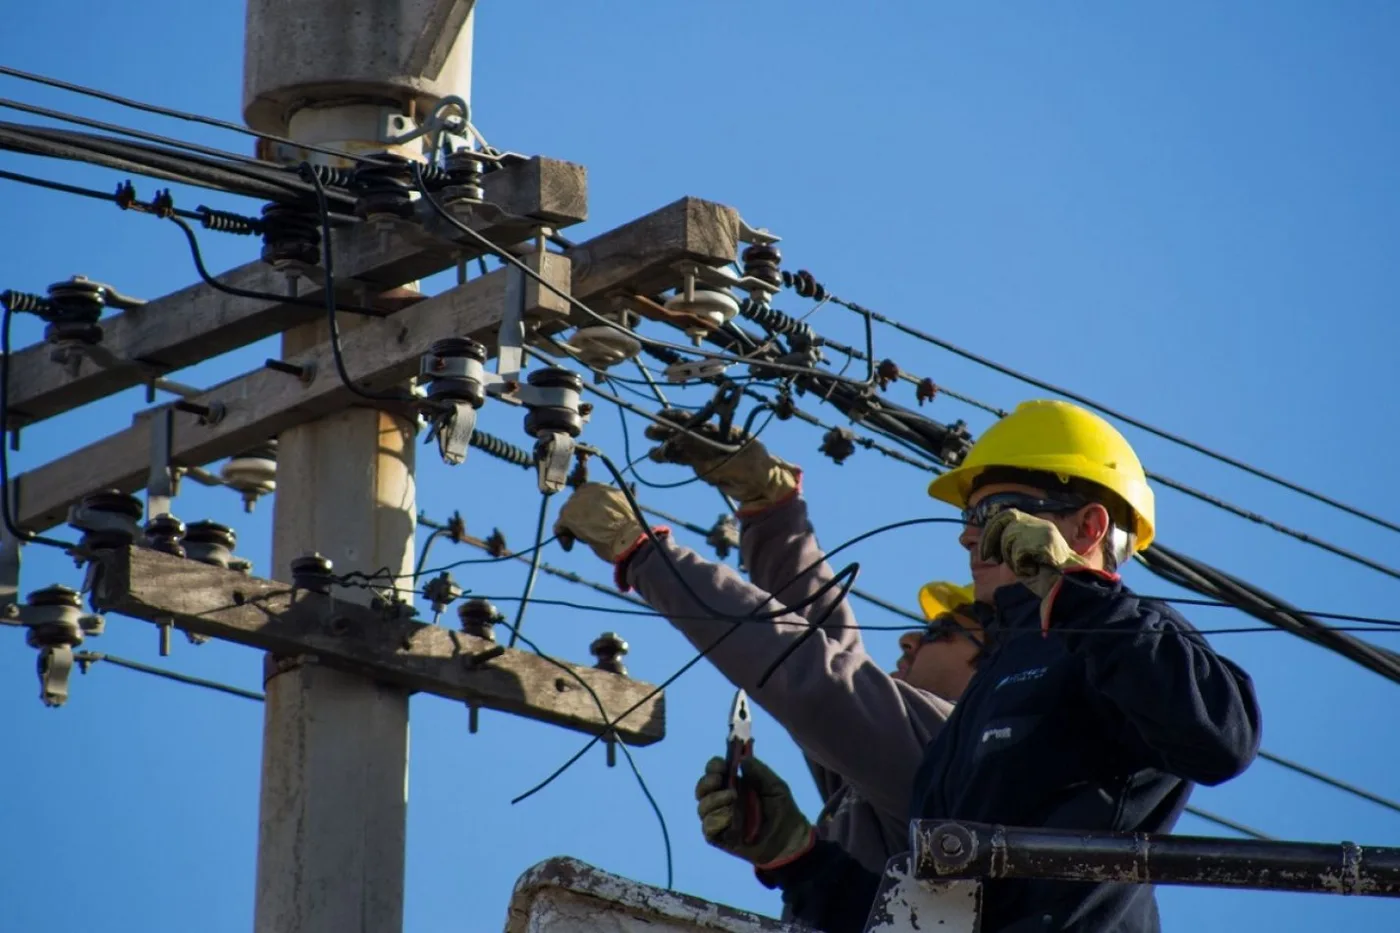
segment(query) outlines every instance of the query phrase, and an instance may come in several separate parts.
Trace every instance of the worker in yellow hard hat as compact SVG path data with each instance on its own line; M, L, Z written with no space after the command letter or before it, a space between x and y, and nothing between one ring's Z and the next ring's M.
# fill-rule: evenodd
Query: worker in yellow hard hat
M1115 569L1155 536L1155 505L1142 466L1127 440L1101 417L1063 401L1030 401L991 426L959 465L931 483L928 494L961 510L975 596L993 611L981 615L988 648L946 726L927 746L909 809L910 817L1075 831L1166 832L1175 824L1195 783L1216 785L1241 773L1258 753L1261 716L1250 676L1215 652L1192 626L1167 604L1138 597L1123 585ZM882 877L806 830L783 782L760 764L748 781L761 805L754 820L732 792L708 788L700 806L710 842L758 865L760 881L782 888L789 914L824 933L860 931ZM1156 933L1161 926L1150 886L1101 882L991 881L983 887L983 932L1070 931L1077 933Z

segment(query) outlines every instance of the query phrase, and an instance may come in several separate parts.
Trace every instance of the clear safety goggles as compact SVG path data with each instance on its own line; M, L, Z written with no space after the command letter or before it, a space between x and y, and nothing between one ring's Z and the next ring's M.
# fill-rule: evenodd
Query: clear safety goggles
M1068 514L1084 507L1085 501L1070 498L1048 499L1015 492L1004 492L986 496L975 505L962 509L961 516L964 524L981 528L996 515L1009 509L1015 509L1031 515L1052 514Z

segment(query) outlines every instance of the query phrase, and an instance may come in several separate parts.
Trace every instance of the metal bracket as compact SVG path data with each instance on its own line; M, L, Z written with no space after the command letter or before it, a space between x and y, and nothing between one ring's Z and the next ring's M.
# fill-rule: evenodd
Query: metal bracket
M496 374L503 383L519 383L523 358L524 328L524 311L526 299L526 283L524 271L512 264L507 266L507 276L503 316L498 333L497 364Z
M167 406L154 413L151 419L150 470L147 486L147 501L146 514L148 519L170 513L171 499L177 493L175 472L171 467L174 420L172 407Z
M873 904L864 927L864 933L909 933L936 928L947 933L976 933L980 925L982 885L980 881L928 882L915 878L909 867L910 858L907 853L892 859L887 863Z
M435 415L431 420L430 436L436 439L442 460L449 465L460 465L466 458L469 443L474 430L477 418L477 409L466 401L441 401L438 403L450 406L450 410Z
M723 360L707 359L686 360L671 364L666 367L664 372L668 380L673 383L679 383L692 380L703 380L713 378L724 373L732 364Z
M546 496L559 492L566 486L576 445L573 436L560 432L551 432L541 436L537 441L534 452L538 474L537 479L539 491Z
M10 533L8 525L0 522L0 610L7 610L18 605L18 594L21 558L20 551L21 542L16 536ZM12 477L9 488L0 493L9 496L10 500L9 512L12 517L18 514L19 498L19 477Z
M41 649L36 664L36 670L41 686L40 697L45 706L52 707L62 706L68 698L68 687L74 662L73 649L68 646L56 646Z

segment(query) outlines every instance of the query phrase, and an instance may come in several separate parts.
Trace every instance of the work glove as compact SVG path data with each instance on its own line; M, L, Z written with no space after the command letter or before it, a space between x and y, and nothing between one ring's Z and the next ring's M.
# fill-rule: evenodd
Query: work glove
M1087 561L1071 549L1056 525L1049 521L1014 509L1009 509L995 515L983 528L980 540L980 556L982 560L1002 563L1011 568L1024 585L1044 601L1051 592L1065 570L1085 566Z
M571 547L574 539L583 541L604 561L615 564L634 551L645 538L645 530L633 511L624 493L616 487L598 483L584 483L577 487L562 507L554 526L554 532L566 548Z
M754 514L786 500L800 488L801 469L771 455L762 444L737 428L731 428L725 435L711 422L689 430L728 445L743 445L737 453L728 454L706 444L692 435L667 425L653 424L646 429L645 436L662 444L648 452L654 462L682 464L691 467L700 479L717 488L739 504L739 514ZM663 411L661 417L682 424L686 413Z
M716 757L709 760L695 790L704 837L710 844L747 861L761 869L772 869L791 862L810 850L815 842L815 830L799 809L786 783L763 763L751 757L742 762L737 790L728 787L725 759Z

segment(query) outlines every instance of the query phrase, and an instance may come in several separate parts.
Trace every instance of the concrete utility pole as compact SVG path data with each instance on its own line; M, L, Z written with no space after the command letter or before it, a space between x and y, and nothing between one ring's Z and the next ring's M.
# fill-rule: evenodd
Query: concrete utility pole
M409 693L300 660L268 655L255 917L257 933L397 933L402 929L409 731ZM441 96L469 97L474 0L358 0L349 9L343 0L248 0L243 105L249 128L306 143L357 153L390 150L421 159L424 137L395 147L387 141L408 134ZM388 570L397 575L410 574L415 560L414 426L401 417L369 408L353 408L280 433L272 557L274 578L289 581L291 560L316 550L332 560L336 572ZM295 357L328 338L324 322L289 329L283 337L283 357ZM338 163L335 157L264 143L261 154L285 162Z

